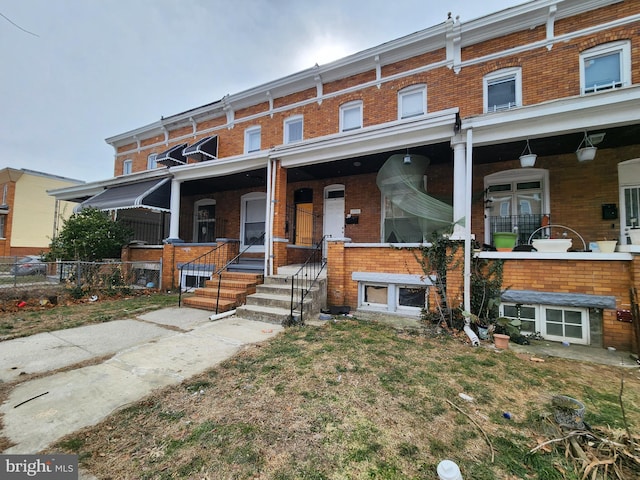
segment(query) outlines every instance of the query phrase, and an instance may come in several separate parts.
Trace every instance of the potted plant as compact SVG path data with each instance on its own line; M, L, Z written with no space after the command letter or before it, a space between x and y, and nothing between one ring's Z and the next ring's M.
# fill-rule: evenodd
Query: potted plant
M613 253L615 250L617 242L617 240L607 240L605 237L605 240L603 240L597 241L598 249L603 253Z

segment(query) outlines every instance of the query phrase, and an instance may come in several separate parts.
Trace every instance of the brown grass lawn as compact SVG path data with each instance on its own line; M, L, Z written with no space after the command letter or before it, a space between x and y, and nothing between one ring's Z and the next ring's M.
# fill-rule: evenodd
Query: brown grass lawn
M627 456L640 456L637 437L640 424L640 376L638 371L548 357L544 363L531 361L529 356L484 347L470 348L462 335L409 334L377 323L341 317L324 325L291 328L267 343L250 346L231 359L179 385L158 391L141 401L115 413L101 423L72 434L49 448L50 452L78 454L82 468L101 479L354 479L436 479L436 467L442 459L452 459L459 464L464 479L579 479L586 470L589 478L640 478L639 465ZM578 436L574 440L585 454L585 463L573 459L579 453L568 450L569 440L553 441L567 435L552 418L551 399L554 394L570 395L586 405L585 421L592 427L591 437ZM474 398L469 402L460 397L461 392ZM513 414L511 419L504 418L505 411Z

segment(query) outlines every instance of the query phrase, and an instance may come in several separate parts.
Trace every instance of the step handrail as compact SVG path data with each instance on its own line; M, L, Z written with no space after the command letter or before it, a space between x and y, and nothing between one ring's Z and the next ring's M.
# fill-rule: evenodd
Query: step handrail
M232 243L237 246L239 242L236 240L225 240L220 243L210 250L192 260L181 265L179 269L180 273L178 282L179 298L178 306L181 307L181 302L183 289L182 282L184 269L192 270L201 273L209 273L213 269L209 266L213 266L214 270L217 264L218 266L222 260L220 259L222 248Z
M291 291L290 314L288 322L285 322L285 326L304 325L303 312L303 305L304 300L312 288L316 283L318 278L325 267L327 262L326 258L322 254L323 247L326 236L323 236L315 245L312 252L295 274L291 275ZM294 311L300 306L300 315L299 320L294 320ZM299 297L296 300L296 291Z
M248 251L248 249L262 241L265 236L265 231L260 236L252 240L249 244L245 244L245 248L241 251L235 256L231 259L222 267L212 275L212 277L217 275L218 279L217 293L216 298L216 307L215 314L217 315L219 311L219 304L220 292L222 280L222 272L226 271L230 265L234 263L238 263L241 256Z

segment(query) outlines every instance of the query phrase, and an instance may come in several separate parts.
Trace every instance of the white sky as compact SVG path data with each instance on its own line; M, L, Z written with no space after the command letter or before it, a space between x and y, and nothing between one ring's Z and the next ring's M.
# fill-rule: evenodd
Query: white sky
M0 0L0 167L26 168L86 181L102 180L113 176L114 151L103 139L152 123L167 116L219 100L223 97L279 78L386 42L443 22L450 11L464 22L522 3L526 0L296 0Z

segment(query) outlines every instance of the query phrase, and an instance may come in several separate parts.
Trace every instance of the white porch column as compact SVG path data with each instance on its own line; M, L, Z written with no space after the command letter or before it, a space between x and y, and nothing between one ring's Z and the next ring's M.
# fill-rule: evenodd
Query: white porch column
M454 158L454 166L453 173L454 177L453 194L453 219L455 224L453 230L452 239L456 239L460 240L464 238L465 229L465 225L470 226L470 219L465 218L466 211L467 195L470 195L466 187L466 150L464 141L461 139L455 139L459 141L453 142Z
M170 212L170 222L169 237L164 241L167 243L180 243L184 240L179 239L179 223L180 201L180 190L181 182L175 179L171 180Z

